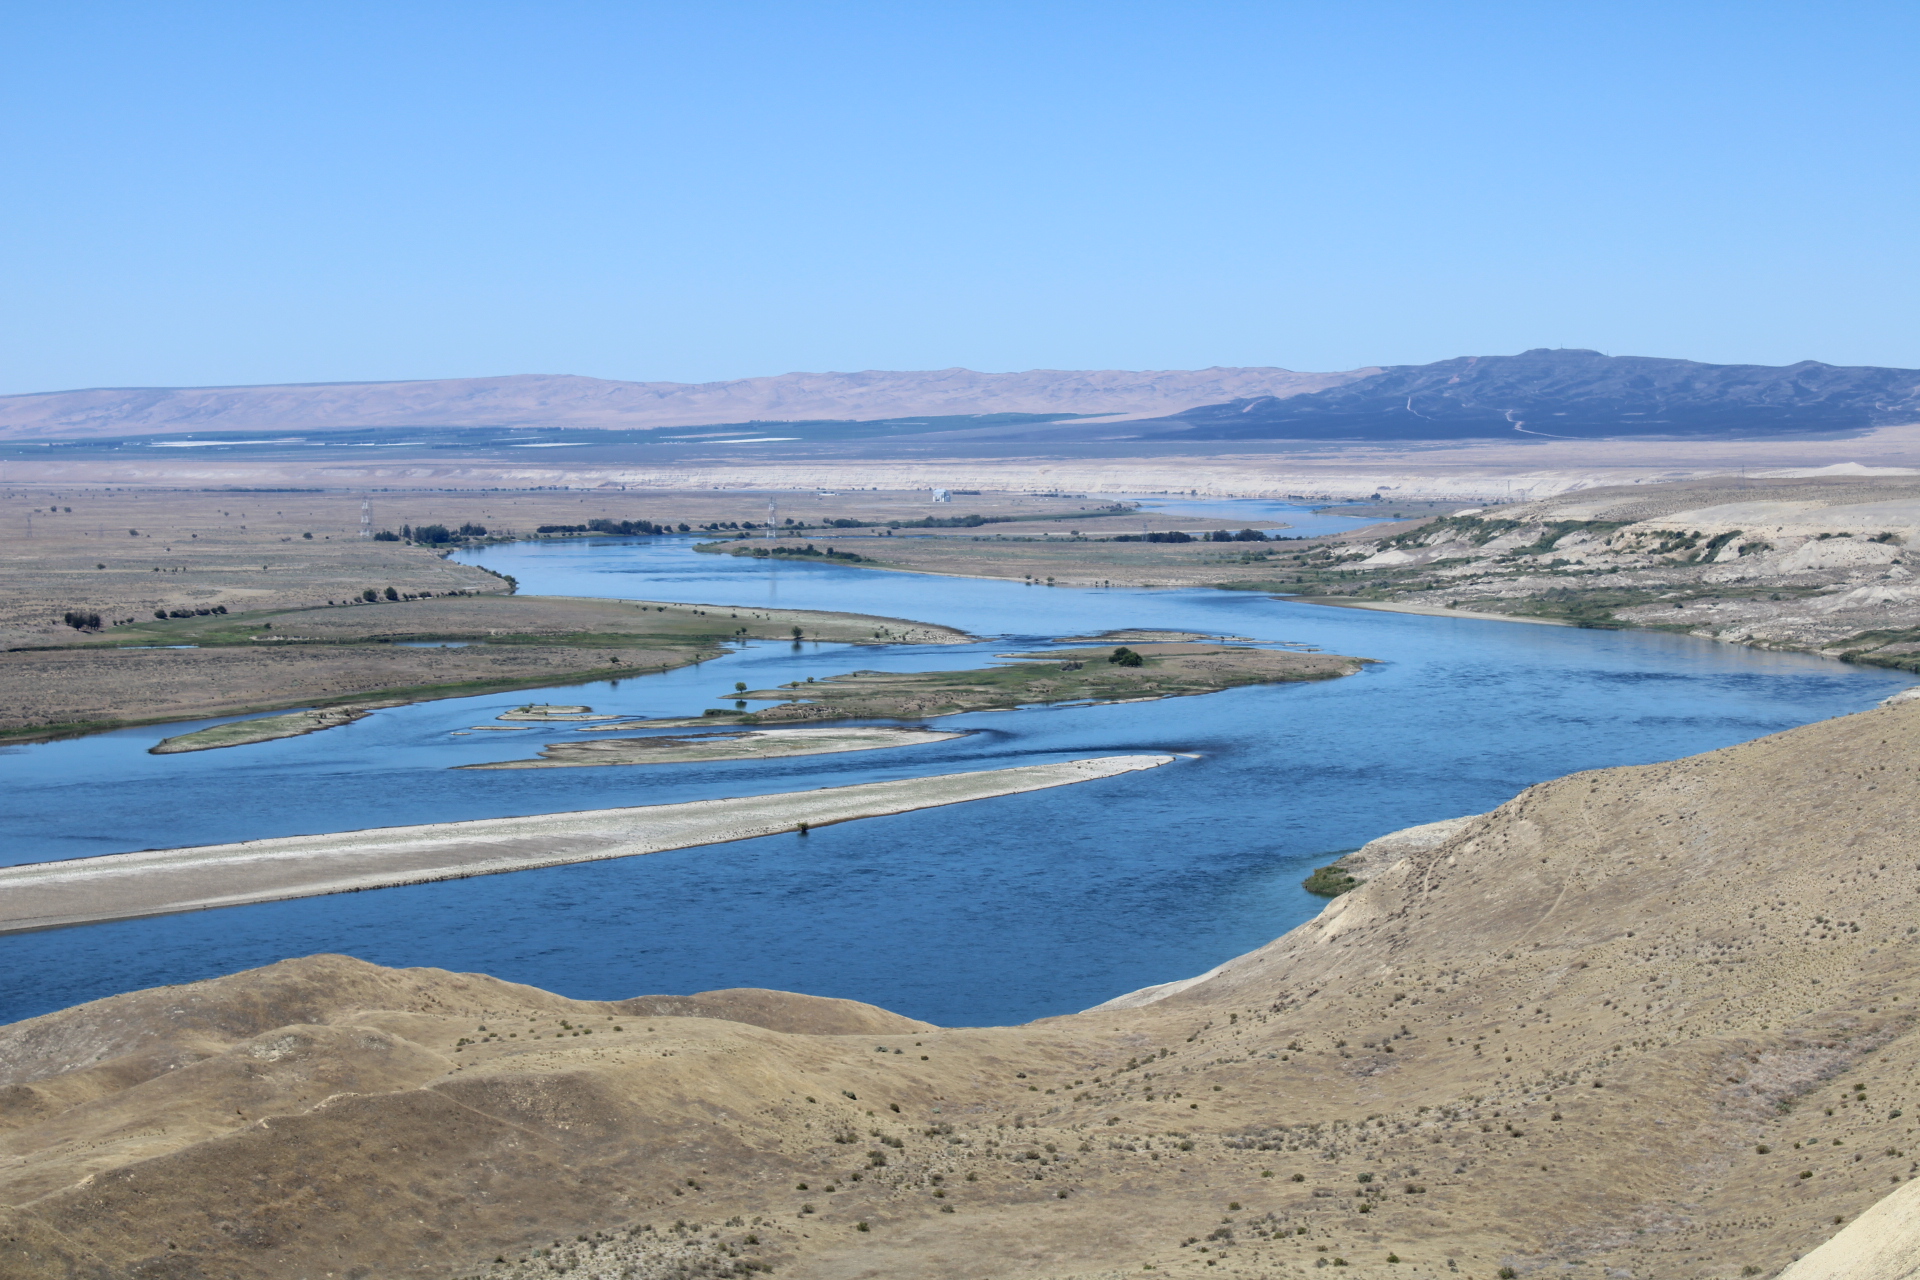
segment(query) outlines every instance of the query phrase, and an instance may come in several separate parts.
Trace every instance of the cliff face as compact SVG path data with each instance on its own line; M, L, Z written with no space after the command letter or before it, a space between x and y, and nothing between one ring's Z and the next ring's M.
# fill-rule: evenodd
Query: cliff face
M1250 396L1174 414L1166 425L1182 439L1448 440L1481 437L1591 438L1628 436L1750 438L1784 434L1849 431L1920 419L1920 370L1832 366L1809 360L1788 366L1714 365L1676 359L1607 356L1595 351L1536 349L1513 356L1464 357L1418 366L1392 366L1336 387L1282 400Z
M1913 545L1920 536L1920 482L1904 476L1848 479L1730 478L1656 486L1588 490L1541 501L1474 509L1426 522L1371 529L1319 558L1332 573L1282 584L1282 590L1568 621L1579 625L1645 627L1776 649L1812 650L1873 665L1920 671L1920 586L1915 585Z
M1008 1028L932 1029L865 1007L766 992L583 1003L485 978L317 957L196 985L122 996L0 1030L8 1079L0 1169L0 1272L10 1276L273 1276L663 1275L769 1265L785 1276L1027 1276L1284 1274L1339 1257L1358 1275L1529 1273L1578 1261L1602 1274L1726 1277L1775 1273L1919 1173L1920 858L1914 853L1920 700L1910 700L1683 761L1575 775L1540 786L1399 860L1299 929L1161 998Z

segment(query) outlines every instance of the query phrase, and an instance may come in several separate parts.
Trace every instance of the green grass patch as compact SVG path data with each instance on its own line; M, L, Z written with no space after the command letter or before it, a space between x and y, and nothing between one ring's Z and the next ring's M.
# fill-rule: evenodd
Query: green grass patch
M1334 863L1314 870L1301 884L1310 893L1329 898L1337 897L1358 887L1362 882Z

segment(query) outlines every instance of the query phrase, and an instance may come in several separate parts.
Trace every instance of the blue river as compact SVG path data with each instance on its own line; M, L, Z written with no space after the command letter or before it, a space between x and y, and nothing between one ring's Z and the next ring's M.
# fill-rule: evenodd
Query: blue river
M1196 974L1294 927L1321 907L1298 883L1333 854L1405 825L1487 810L1535 782L1583 769L1674 758L1864 708L1913 681L1905 675L1673 636L1425 617L1308 605L1248 592L1067 589L694 553L689 539L609 539L506 544L462 556L517 578L522 592L853 611L948 624L985 638L974 645L878 648L758 642L700 666L531 694L629 715L679 715L726 704L735 679L756 687L857 669L922 670L969 666L1059 637L1137 626L1241 636L1378 659L1362 675L1313 685L1260 687L1163 702L950 716L937 723L971 733L937 745L787 760L519 771L459 771L453 765L527 756L567 726L453 736L529 699L525 692L413 704L307 737L202 753L153 757L149 746L195 725L169 725L0 749L0 862L13 863L300 833L764 793L1124 752L1185 752L1199 757L1122 778L723 845L513 874L0 937L0 1023L134 988L190 981L314 952L341 952L386 965L480 971L588 999L750 985L850 997L946 1025L1001 1024L1077 1010L1141 986ZM1303 532L1331 519L1279 504L1180 503L1209 513L1290 519Z

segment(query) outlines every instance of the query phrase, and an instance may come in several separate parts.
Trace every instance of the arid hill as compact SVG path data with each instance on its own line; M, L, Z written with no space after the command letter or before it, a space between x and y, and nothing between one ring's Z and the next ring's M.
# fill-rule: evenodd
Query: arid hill
M1036 370L1013 373L981 373L966 369L799 373L707 383L637 382L564 375L532 375L391 382L183 388L98 388L0 397L0 439L65 439L183 432L343 430L376 427L543 427L650 428L781 420L872 420L910 415L1073 414L1161 415L1240 396L1276 397L1328 388L1374 371L1299 374L1282 368L1214 368L1196 371Z
M1593 350L1538 348L1510 356L1467 356L1416 366L1389 366L1314 393L1282 398L1247 398L1189 410L1145 426L1172 429L1193 439L1450 440L1521 435L1541 439L1716 437L1753 438L1771 435L1847 431L1920 419L1920 370L1877 367L1841 367L1806 360L1788 366L1720 365L1659 357L1611 356Z
M132 993L0 1029L0 1274L13 1277L651 1277L772 1273L788 1277L1271 1277L1344 1266L1343 1275L1729 1277L1776 1274L1920 1173L1920 929L1916 810L1920 700L1908 700L1674 763L1582 773L1541 785L1382 869L1307 924L1200 979L1023 1027L939 1029L848 1002L760 991L580 1002L489 978L315 956L190 986ZM1889 1276L1885 1211L1867 1224L1862 1265L1819 1275Z

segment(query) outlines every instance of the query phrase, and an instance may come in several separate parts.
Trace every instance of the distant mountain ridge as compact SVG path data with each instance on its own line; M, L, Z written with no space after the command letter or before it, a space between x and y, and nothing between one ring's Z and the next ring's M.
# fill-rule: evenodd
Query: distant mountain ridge
M281 436L333 431L471 429L617 429L641 432L720 425L795 424L780 435L813 440L834 423L892 423L880 431L856 432L868 453L917 433L926 448L977 438L1011 451L1091 439L1169 443L1292 441L1362 442L1623 437L1743 438L1844 432L1920 421L1920 370L1802 363L1786 366L1733 365L1544 347L1508 356L1466 356L1425 364L1307 374L1273 367L1143 371L1036 370L992 374L963 369L789 374L706 383L632 382L568 375L199 388L104 388L0 397L0 441L94 439L188 433L263 433ZM1019 420L969 424L966 417L1027 414L1075 421Z
M1750 436L1844 431L1920 421L1920 370L1834 366L1808 360L1790 366L1716 365L1676 359L1610 356L1592 350L1540 348L1513 356L1461 357L1425 365L1384 367L1334 387L1284 398L1248 397L1170 415L1161 423L1140 423L1146 437L1191 440L1436 440L1519 435L1566 438L1621 436Z
M532 375L415 381L186 388L98 388L0 397L0 439L76 439L165 433L251 431L292 432L390 427L552 427L645 429L763 421L874 419L995 413L1115 415L1110 420L1171 415L1200 405L1245 398L1269 399L1324 389L1375 372L1299 373L1281 368L1215 368L1195 371L1037 370L1015 373L981 373L964 369L789 374L706 383L632 382L567 375Z

